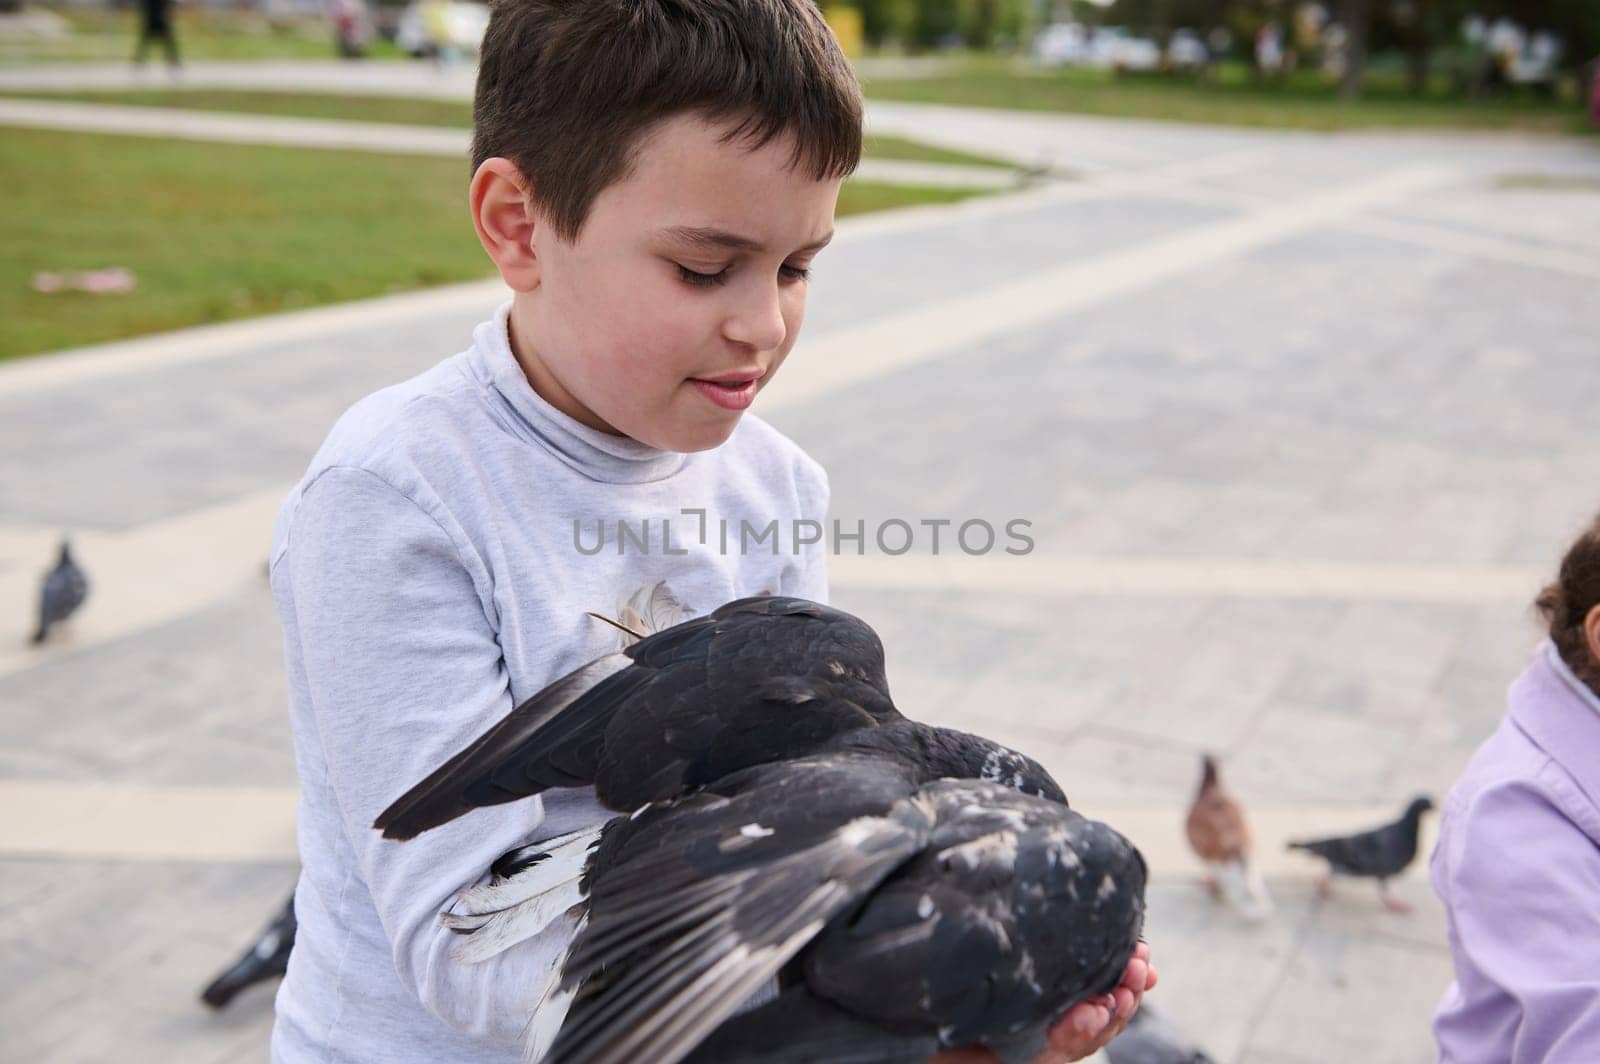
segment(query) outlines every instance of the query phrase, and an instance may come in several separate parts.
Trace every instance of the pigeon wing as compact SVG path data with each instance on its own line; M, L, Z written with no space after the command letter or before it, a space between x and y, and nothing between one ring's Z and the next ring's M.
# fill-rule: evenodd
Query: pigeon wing
M680 1060L813 939L831 919L854 905L921 845L931 823L915 802L904 799L913 788L898 767L857 759L824 759L755 768L717 788L726 794L699 793L681 802L651 807L630 821L621 821L597 854L590 884L590 922L568 958L566 980L581 989L548 1059L548 1064L619 1064L641 1060L667 1064Z

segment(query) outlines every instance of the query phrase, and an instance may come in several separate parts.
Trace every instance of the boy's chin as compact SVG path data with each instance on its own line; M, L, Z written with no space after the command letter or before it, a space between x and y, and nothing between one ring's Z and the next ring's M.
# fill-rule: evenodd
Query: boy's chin
M713 449L723 444L730 438L743 414L736 414L723 421L689 427L676 427L663 433L664 440L654 445L664 449L684 453L691 453Z

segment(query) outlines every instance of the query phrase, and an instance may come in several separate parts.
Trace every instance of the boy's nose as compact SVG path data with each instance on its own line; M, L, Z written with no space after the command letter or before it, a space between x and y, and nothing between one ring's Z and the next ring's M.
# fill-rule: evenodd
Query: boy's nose
M786 340L787 330L780 289L773 285L762 287L734 306L724 324L724 333L729 339L759 351L775 350Z

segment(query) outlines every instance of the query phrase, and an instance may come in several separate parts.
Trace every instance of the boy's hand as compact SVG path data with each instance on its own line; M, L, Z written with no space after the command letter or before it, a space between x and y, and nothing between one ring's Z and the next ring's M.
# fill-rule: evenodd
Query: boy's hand
M1152 964L1148 945L1141 941L1136 947L1120 984L1113 993L1075 1005L1049 1032L1047 1049L1031 1064L1065 1064L1083 1059L1101 1049L1123 1030L1140 1003L1144 992L1157 986L1158 975ZM938 1053L928 1064L999 1064L998 1058L989 1050L981 1048L964 1048Z

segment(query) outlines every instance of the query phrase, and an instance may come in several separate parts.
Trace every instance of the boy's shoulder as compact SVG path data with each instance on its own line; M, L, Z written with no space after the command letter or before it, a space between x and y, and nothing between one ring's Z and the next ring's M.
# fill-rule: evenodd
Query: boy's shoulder
M353 403L337 420L308 466L303 484L332 467L357 467L387 478L397 462L409 465L429 454L462 447L472 432L471 421L484 416L477 397L478 387L463 354L458 354L407 380L380 389Z

